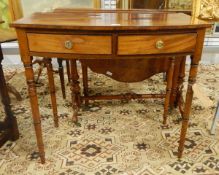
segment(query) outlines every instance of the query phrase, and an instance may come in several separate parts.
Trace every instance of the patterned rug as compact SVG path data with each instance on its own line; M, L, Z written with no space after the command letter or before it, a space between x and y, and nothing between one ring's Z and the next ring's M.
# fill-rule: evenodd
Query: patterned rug
M183 158L179 161L176 156L181 122L181 118L178 110L174 110L170 111L168 122L170 127L163 127L162 123L163 105L163 100L133 100L128 102L124 100L102 101L90 102L89 106L83 106L79 114L79 119L81 126L75 126L71 120L72 111L71 104L71 97L69 88L67 85L67 99L63 100L61 94L59 76L55 75L60 128L54 128L53 119L48 88L46 72L45 70L38 86L39 101L42 120L43 133L46 155L46 164L40 164L30 110L28 95L23 72L17 73L10 83L16 87L23 97L23 101L19 102L12 97L13 110L18 120L20 135L20 139L15 142L7 142L0 150L0 175L51 175L112 175L116 174L127 175L162 175L195 174L199 175L208 174L219 174L219 126L215 135L210 135L209 130L215 111L218 95L219 97L219 65L213 66L201 66L197 82L191 117ZM104 76L89 72L89 79L90 93L107 94L129 93L136 92L141 93L160 92L164 91L165 87L162 80L162 75L155 76L143 82L130 84L116 82ZM1 106L0 111L0 117L3 118L4 114Z

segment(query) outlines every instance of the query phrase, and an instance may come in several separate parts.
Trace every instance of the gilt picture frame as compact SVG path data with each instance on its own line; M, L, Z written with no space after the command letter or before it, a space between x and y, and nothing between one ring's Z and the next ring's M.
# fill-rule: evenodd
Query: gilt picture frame
M208 20L219 21L219 0L193 0L193 16L197 17L198 18Z

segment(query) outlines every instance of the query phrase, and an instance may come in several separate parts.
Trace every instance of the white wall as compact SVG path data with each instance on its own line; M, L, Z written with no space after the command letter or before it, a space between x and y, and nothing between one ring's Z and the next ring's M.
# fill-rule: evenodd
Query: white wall
M24 13L25 17L27 15L29 15L35 12L41 12L50 11L55 8L66 7L83 8L88 8L93 6L93 4L92 0L37 0L37 3L36 0L22 0L22 6Z

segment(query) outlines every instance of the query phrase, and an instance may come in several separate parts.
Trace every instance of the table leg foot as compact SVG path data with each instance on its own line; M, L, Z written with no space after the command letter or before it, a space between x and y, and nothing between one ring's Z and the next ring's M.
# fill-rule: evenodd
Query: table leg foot
M45 153L42 153L38 156L40 156L40 160L42 164L45 164Z
M74 111L74 113L72 117L73 124L74 122L75 124L78 123L78 115L77 117L78 113Z
M45 157L43 140L42 133L41 122L41 118L39 110L38 100L37 96L36 87L34 79L34 74L31 59L32 58L27 56L26 58L25 56L24 68L25 66L25 73L27 81L29 95L31 107L32 114L35 131L36 135L37 143L39 151L40 159L41 157L41 162L44 163L45 161Z
M193 96L193 85L195 84L197 72L198 67L198 63L195 63L192 58L191 61L192 61L189 75L188 86L186 95L186 99L185 103L184 110L182 118L182 127L181 129L180 138L178 150L178 157L181 158L183 153L185 141L186 139L186 135L189 123L189 117L191 109L192 102Z
M186 136L188 126L189 122L189 120L185 120L183 119L182 123L182 127L181 131L179 144L178 151L178 158L182 158L183 150L184 152L184 147Z

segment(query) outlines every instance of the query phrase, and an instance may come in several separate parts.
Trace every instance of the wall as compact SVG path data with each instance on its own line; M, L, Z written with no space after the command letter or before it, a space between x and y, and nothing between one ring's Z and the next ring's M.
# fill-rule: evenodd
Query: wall
M93 4L92 0L37 0L37 3L36 0L22 0L22 4L24 13L24 15L29 15L34 12L36 12L43 11L41 12L49 11L55 8L62 7L66 7L83 8L88 8L93 6Z
M8 6L8 0L0 0L0 18L4 20L2 21L5 21L5 23L0 25L0 28L8 28L8 23L10 22L10 18Z

